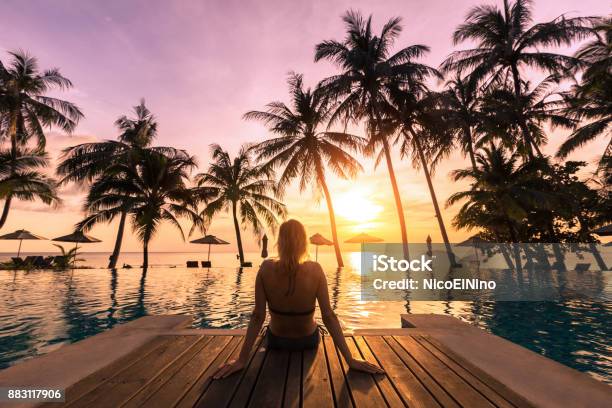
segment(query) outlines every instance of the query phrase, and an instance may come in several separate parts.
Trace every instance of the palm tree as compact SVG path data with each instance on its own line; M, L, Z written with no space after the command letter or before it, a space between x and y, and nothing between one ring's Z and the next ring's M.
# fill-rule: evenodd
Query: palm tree
M586 66L583 72L580 84L574 86L571 92L564 94L568 107L567 112L571 117L589 122L575 130L561 146L557 154L558 158L565 158L574 150L588 142L600 136L609 136L609 141L600 161L600 169L604 168L607 162L606 158L612 157L612 140L610 126L612 122L612 18L603 18L596 21L593 28L595 38L579 49L575 56Z
M107 140L100 142L81 144L67 148L62 152L61 161L58 165L57 172L62 178L60 183L64 184L69 182L86 183L92 182L109 170L111 163L128 164L136 165L142 149L150 149L157 152L175 155L180 153L171 147L150 147L157 134L157 120L145 105L145 101L141 100L139 105L133 108L133 117L122 116L116 120L115 124L120 131L118 140ZM120 253L128 210L126 209L119 214L120 219L114 249L109 260L108 268L115 268ZM107 221L113 221L114 217Z
M462 201L466 201L456 215L453 224L456 228L482 228L493 235L501 242L526 242L529 238L521 234L521 226L526 222L530 209L544 205L549 199L537 183L539 176L537 171L541 165L540 161L531 161L518 165L519 154L515 153L507 156L502 148L492 145L489 147L483 147L482 153L477 154L477 170L470 169L456 170L453 175L454 182L466 179L471 181L471 186L469 190L454 193L447 201L447 207Z
M9 65L4 65L0 60L0 133L10 141L10 152L14 160L32 137L36 138L39 151L44 151L46 141L44 127L56 126L68 133L72 132L83 115L76 105L64 100L45 95L56 88L63 90L71 88L72 84L69 80L61 75L58 69L47 70L40 72L36 58L20 51L8 53L13 57ZM9 194L4 196L5 200L3 214L8 215L13 197L20 196ZM0 221L0 228L4 224Z
M292 106L288 107L283 102L273 102L267 105L267 111L251 111L245 114L244 118L262 121L269 126L271 131L281 136L260 143L253 147L260 160L266 162L265 166L275 167L285 166L278 182L279 189L283 191L293 178L299 177L300 192L304 190L309 183L314 182L317 189L323 192L328 209L332 235L338 267L344 266L338 238L333 203L326 179L326 168L343 178L354 177L362 168L358 161L345 150L355 151L360 149L363 144L362 138L345 133L322 130L330 116L333 108L317 87L314 91L304 88L302 75L291 74L288 81L290 93L292 97Z
M470 80L474 83L486 81L485 86L507 83L511 78L516 99L519 100L523 92L522 86L521 69L526 66L540 69L551 74L565 73L579 62L576 58L542 50L551 46L570 45L573 40L585 37L589 34L588 24L591 18L568 18L561 16L548 22L529 25L533 22L530 0L517 0L511 4L506 0L502 10L490 5L472 7L465 20L453 33L454 45L466 41L473 41L477 43L476 48L452 52L442 65L444 71L470 72ZM534 158L533 149L540 156L539 146L530 133L526 123L520 121L523 143L527 148L528 158Z
M481 115L479 109L479 105L480 99L477 93L476 87L472 86L466 78L456 75L456 77L446 82L445 86L445 90L442 94L443 108L445 112L444 122L448 124L449 129L455 133L455 138L461 147L462 152L469 156L473 171L476 170L475 146L476 142L476 135Z
M347 35L344 41L328 40L316 45L315 61L328 60L339 66L342 72L322 81L321 88L329 98L340 100L338 107L330 119L331 124L340 119L357 122L364 119L368 136L367 154L373 154L380 148L380 153L385 159L394 195L400 226L404 252L404 256L408 259L408 244L406 226L400 194L392 162L390 141L391 133L384 131L385 112L390 111L389 92L401 85L417 89L426 77L438 74L433 68L413 61L428 52L429 48L423 45L411 45L391 54L391 47L402 30L400 18L394 18L385 23L379 36L373 34L371 24L371 16L365 20L359 12L349 11L343 17L347 30Z
M278 222L278 217L286 217L286 206L273 197L276 193L275 181L271 178L273 173L270 167L253 164L252 154L248 146L242 146L238 154L234 159L217 144L212 144L211 148L213 161L209 166L206 173L196 175L197 186L195 190L198 197L208 203L202 213L205 224L209 224L216 214L223 211L230 211L233 219L237 241L240 263L244 265L244 252L240 230L242 226L249 225L255 235L259 237L263 232L266 225L274 230Z
M2 214L0 217L0 228L4 225L8 217L11 200L15 198L19 200L30 201L37 199L48 205L53 204L58 204L60 200L57 195L57 186L55 181L44 174L40 170L48 165L48 158L46 154L37 149L25 149L19 148L16 155L10 150L4 150L0 151L0 199L4 199L5 203Z
M457 266L439 206L432 180L430 170L435 166L435 160L431 163L425 154L428 149L427 156L433 156L433 152L437 151L440 157L440 153L451 146L455 135L449 134L449 128L445 125L443 119L446 112L440 108L440 94L430 92L424 84L420 89L395 89L390 95L395 109L389 113L389 128L396 128L402 141L400 151L403 158L412 152L415 157L413 163L416 167L420 167L425 175L437 220L451 266Z
M107 222L127 210L134 230L143 244L143 268L148 268L148 250L150 241L155 235L160 224L164 221L168 221L178 229L183 239L185 238L179 218L186 217L196 226L202 226L202 220L197 211L198 198L192 189L187 186L189 173L196 165L193 158L182 154L170 155L151 150L142 149L139 154L137 165L116 163L112 168L93 183L86 200L85 208L88 215L75 227L86 231L99 222Z
M522 141L516 142L521 138L508 138L508 135L520 134L522 126L526 126L531 136L531 139L537 146L547 141L546 131L543 126L546 123L550 124L552 129L558 127L573 128L577 122L562 111L563 101L559 99L553 86L557 84L557 78L548 77L532 88L529 83L525 83L525 89L517 100L511 89L500 87L490 90L482 96L480 128L483 135L480 139L480 143L488 143L496 139L500 139L501 143L510 149L516 148L521 153L525 154L529 148Z

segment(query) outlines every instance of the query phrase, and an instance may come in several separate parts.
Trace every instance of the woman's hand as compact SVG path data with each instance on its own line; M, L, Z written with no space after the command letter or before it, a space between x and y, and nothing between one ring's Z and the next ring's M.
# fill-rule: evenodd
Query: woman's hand
M348 363L349 367L354 370L360 371L372 374L383 374L384 370L377 366L364 360L356 358L352 358Z
M239 360L231 360L225 364L221 365L218 369L213 375L213 379L222 379L227 377L238 371L242 370L246 365L243 361Z

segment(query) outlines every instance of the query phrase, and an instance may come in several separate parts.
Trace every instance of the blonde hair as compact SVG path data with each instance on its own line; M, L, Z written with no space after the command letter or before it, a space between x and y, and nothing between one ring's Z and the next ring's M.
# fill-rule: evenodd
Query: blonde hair
M290 219L281 224L278 235L277 246L279 258L278 264L281 270L289 276L289 284L286 295L293 293L295 289L295 275L301 262L307 257L308 243L306 230L302 223L294 219Z

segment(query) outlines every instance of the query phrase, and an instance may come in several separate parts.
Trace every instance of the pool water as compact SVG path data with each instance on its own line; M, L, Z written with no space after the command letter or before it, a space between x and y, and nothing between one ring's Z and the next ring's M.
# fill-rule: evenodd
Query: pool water
M151 267L144 276L141 269L121 269L115 272L102 268L67 271L0 271L0 370L19 361L52 351L66 344L80 340L141 316L157 314L188 314L194 317L194 327L211 328L246 328L253 303L253 290L256 268L240 270L236 268L190 269L168 266L174 258L162 266ZM600 381L612 383L612 302L581 300L561 302L461 302L455 301L365 302L360 300L360 276L351 267L339 271L326 267L332 305L346 329L382 327L400 327L400 313L432 313L452 315L564 364L589 374ZM89 257L95 265L104 263L107 256Z

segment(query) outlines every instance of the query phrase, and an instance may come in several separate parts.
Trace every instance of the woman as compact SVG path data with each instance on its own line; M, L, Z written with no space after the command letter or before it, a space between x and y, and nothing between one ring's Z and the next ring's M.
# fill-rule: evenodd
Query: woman
M255 287L255 306L248 327L245 339L238 359L221 366L214 375L215 379L224 378L244 368L247 362L253 345L266 317L266 303L270 311L270 320L266 335L268 347L272 349L299 350L317 348L320 340L319 330L314 318L316 300L319 305L323 321L335 343L350 368L370 373L383 373L382 369L368 362L353 356L348 348L337 317L331 308L326 277L318 262L304 261L307 254L307 236L303 225L298 220L287 220L279 228L278 247L279 259L275 261L269 260L262 264L256 278Z

